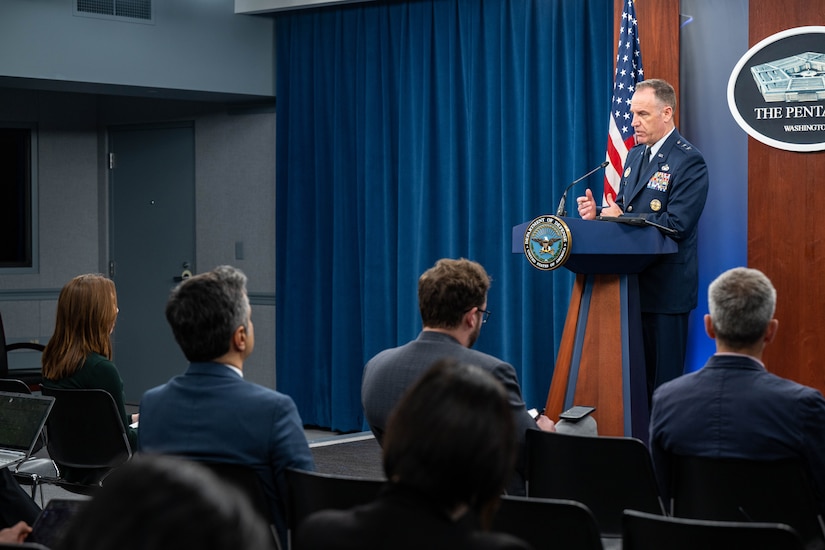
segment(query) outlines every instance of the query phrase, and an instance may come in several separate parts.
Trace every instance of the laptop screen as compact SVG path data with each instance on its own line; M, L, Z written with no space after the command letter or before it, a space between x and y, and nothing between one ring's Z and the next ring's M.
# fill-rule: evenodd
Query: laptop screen
M54 397L4 392L0 392L0 450L10 450L28 453L34 445L39 434L42 429L54 401Z

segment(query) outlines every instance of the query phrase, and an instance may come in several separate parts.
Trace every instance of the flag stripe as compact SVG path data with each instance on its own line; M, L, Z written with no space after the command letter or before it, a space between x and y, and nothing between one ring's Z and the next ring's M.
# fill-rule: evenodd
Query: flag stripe
M636 84L644 79L634 0L624 0L617 53L613 93L609 123L606 158L610 163L605 171L603 205L606 204L606 197L615 198L618 191L627 153L635 144L634 132L631 123L630 103Z

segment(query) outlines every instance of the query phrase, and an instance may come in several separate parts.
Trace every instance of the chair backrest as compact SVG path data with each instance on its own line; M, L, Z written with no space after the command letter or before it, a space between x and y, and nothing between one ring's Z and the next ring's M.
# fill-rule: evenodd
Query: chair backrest
M501 497L499 508L493 519L492 530L511 534L529 543L535 550L550 549L583 550L602 550L602 545L599 529L595 519L589 509L579 501L510 496L506 495Z
M220 462L213 462L199 461L198 463L208 468L219 478L237 488L247 496L253 507L267 523L272 523L272 512L259 476L253 468L245 465Z
M657 514L664 514L649 452L643 442L635 438L599 436L595 437L579 436L532 430L528 430L526 436L527 472L527 497L534 497L576 500L589 508L595 517L602 536L621 537L622 511L627 508Z
M113 468L128 460L132 454L126 431L114 400L109 393L101 389L59 389L42 387L42 394L56 397L53 409L47 421L48 438L47 447L51 459L60 465L76 468Z
M8 392L21 393L31 394L31 390L27 384L21 380L17 379L5 378L0 378L0 391L4 392Z
M15 350L25 349L29 350L42 352L45 348L43 344L28 342L7 343L2 319L2 315L0 312L0 378L8 378L13 375L23 380L28 384L40 384L42 376L39 368L33 369L27 369L10 371L8 357L8 353Z
M691 550L700 549L704 550L761 549L803 550L805 547L801 539L791 526L779 523L747 522L726 522L669 517L628 510L624 512L623 523L622 550Z
M314 512L325 509L346 509L369 502L377 496L385 482L381 479L351 477L294 469L286 469L287 495L287 520L288 528L292 533L303 519Z
M796 460L759 461L739 459L717 458L672 455L671 465L670 493L672 504L672 514L678 517L728 521L782 522L793 527L805 541L819 540L825 547L825 539L821 514L804 467Z
M4 378L8 377L9 367L6 346L7 346L5 334L2 317L2 315L0 312L0 377Z

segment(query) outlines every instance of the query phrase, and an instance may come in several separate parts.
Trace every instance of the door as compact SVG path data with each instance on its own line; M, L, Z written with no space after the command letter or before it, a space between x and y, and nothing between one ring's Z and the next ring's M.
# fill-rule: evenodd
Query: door
M184 371L188 364L175 341L165 318L164 309L170 291L179 279L194 271L195 237L194 129L190 123L180 125L115 128L109 129L111 218L110 223L110 274L117 288L119 313L113 339L113 359L121 374L127 403L137 404L145 391Z

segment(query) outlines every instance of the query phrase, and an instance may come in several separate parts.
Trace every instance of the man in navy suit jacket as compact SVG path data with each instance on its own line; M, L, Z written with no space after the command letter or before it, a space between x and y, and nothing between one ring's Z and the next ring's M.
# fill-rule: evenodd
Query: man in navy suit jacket
M637 144L628 152L618 194L615 202L608 197L606 207L598 207L589 188L586 195L577 199L579 215L584 219L595 219L598 215L642 217L671 231L667 234L679 244L677 253L664 255L639 274L643 337L649 396L655 387L682 374L685 362L689 314L696 307L698 298L698 272L697 249L698 222L705 204L709 186L707 167L702 154L676 131L673 117L676 106L675 90L664 80L651 79L638 83L631 101L632 122Z
M281 538L281 546L287 548L285 512L286 494L284 470L291 467L308 470L315 468L303 429L303 424L292 399L288 395L243 380L243 364L254 348L254 332L246 286L246 276L240 271L227 265L185 280L173 290L166 307L166 316L176 339L190 364L186 372L145 393L140 404L140 424L138 432L139 451L174 455L199 461L240 464L253 468L259 475L273 515L271 519Z
M650 448L659 485L666 498L670 475L670 454L759 460L798 459L805 465L818 495L821 511L825 512L825 399L819 391L769 373L762 362L763 350L775 337L779 322L774 318L776 291L768 278L756 269L738 268L724 272L709 287L709 314L704 317L706 332L715 339L717 351L702 369L662 385L654 392L650 426Z

